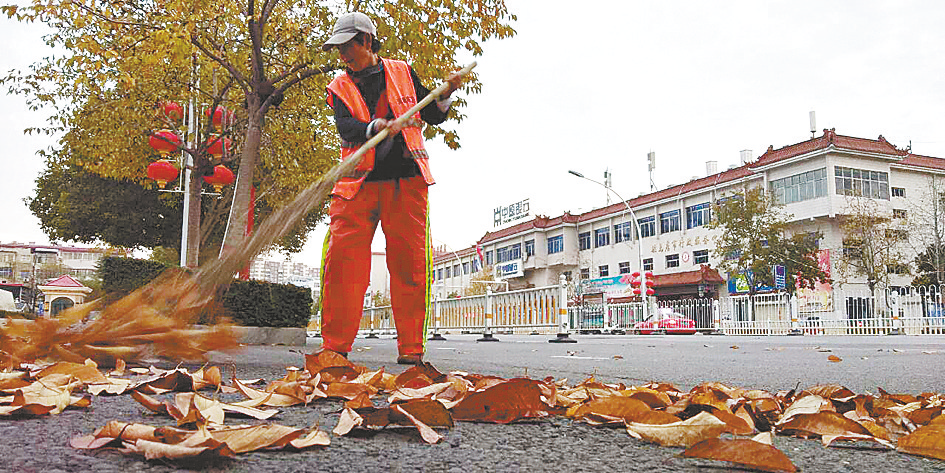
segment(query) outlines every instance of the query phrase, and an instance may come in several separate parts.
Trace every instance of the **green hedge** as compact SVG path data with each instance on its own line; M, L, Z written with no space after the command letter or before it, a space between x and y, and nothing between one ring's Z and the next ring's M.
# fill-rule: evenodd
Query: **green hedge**
M227 316L233 319L236 324L247 326L292 327L306 327L310 318L312 301L311 294L309 289L291 285L278 284L256 281L235 281L230 286L223 298L223 305Z
M113 302L127 295L150 282L171 266L158 262L132 258L106 257L101 260L97 269L102 282L102 288L106 295L107 304Z
M266 327L306 327L311 316L312 298L308 289L295 286L256 281L234 281L226 290L222 298L223 313L238 325ZM147 284L172 266L153 261L130 258L109 257L102 260L98 270L102 280L107 302L111 303ZM216 318L218 311L212 308L200 317L199 323L208 323Z

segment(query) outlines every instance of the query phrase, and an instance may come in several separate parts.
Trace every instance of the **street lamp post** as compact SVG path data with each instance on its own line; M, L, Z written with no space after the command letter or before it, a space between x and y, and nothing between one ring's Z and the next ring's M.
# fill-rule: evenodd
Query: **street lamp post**
M630 215L633 224L636 230L637 240L638 265L639 263L641 297L643 302L642 313L642 319L646 321L648 314L648 304L646 291L647 287L647 279L643 264L642 245L640 240L642 233L637 219L634 212L626 200L609 186L585 176L581 173L570 169L569 173L575 176L589 181L604 187L608 192L612 192L625 206Z

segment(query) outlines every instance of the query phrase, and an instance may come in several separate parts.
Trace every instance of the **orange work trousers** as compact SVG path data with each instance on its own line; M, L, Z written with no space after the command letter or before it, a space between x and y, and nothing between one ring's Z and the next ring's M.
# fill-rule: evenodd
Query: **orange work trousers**
M390 277L390 293L400 355L423 354L430 307L430 288L429 271L430 243L428 231L428 198L427 185L422 176L396 180L364 182L355 196L350 201L334 195L329 206L330 225L325 244L322 281L322 328L323 348L348 354L359 329L364 298L370 279L371 245L379 221L386 239L386 260Z

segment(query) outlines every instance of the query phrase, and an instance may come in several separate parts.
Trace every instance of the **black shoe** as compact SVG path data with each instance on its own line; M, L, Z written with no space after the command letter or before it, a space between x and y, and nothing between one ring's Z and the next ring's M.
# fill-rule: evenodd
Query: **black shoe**
M409 365L420 366L424 364L421 354L410 354L408 355L399 355L397 359L397 364L405 365Z

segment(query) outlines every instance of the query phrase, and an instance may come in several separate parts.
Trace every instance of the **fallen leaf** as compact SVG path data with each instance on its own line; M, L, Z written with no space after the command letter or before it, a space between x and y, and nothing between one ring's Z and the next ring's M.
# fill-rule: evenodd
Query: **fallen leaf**
M451 409L453 418L457 420L508 423L524 418L549 416L548 405L541 401L541 391L536 380L522 378L514 378L478 392L471 393Z
M232 457L236 453L229 449L226 444L221 443L214 445L192 447L179 444L168 444L143 440L139 440L133 443L125 443L122 452L142 455L149 460L159 459L176 460L189 459L200 460L221 457Z
M920 428L898 440L897 451L904 453L945 460L945 425L941 424L932 424Z
M841 362L842 360L843 359L835 355L830 355L829 357L828 355L828 360L832 362Z
M126 369L126 364L123 359L119 358L115 360L115 366L113 370L109 372L109 376L123 376Z
M435 444L442 440L442 436L426 424L420 421L408 412L400 405L395 405L390 408L404 416L415 425L424 441L430 444ZM432 401L434 402L439 405L439 402Z
M844 417L836 412L828 411L822 411L814 414L798 414L778 426L779 432L802 437L839 435L854 434L871 435L867 429L858 423Z
M894 449L897 447L887 440L878 438L872 435L857 434L847 433L849 434L833 435L826 435L822 437L822 442L825 447L829 447L836 441L864 441L873 442L889 449Z
M327 433L316 429L305 435L290 441L289 445L300 450L314 446L328 446L330 443L330 438Z
M728 429L727 424L709 413L701 412L694 417L678 422L670 424L644 424L633 422L627 424L627 432L635 438L666 446L687 447L709 438L715 438Z
M303 431L297 428L274 424L261 425L245 427L231 427L215 429L209 431L211 437L215 440L224 444L235 453L244 453L258 450L283 448L293 440L301 437Z
M767 472L786 473L792 473L798 470L785 454L771 445L746 439L735 439L731 440L715 438L710 438L694 444L682 453L682 457L699 458L730 462L739 466Z
M820 412L829 405L828 401L819 395L811 394L802 397L796 400L785 410L776 424L777 425L783 424L790 420L795 416L801 414L815 414ZM829 410L833 410L832 405Z
M260 400L260 405L264 405L272 407L286 407L305 403L305 400L284 394L267 392L254 389L241 383L240 381L234 378L233 381L236 388L245 396L249 399Z
M650 406L640 400L628 397L618 396L609 397L594 399L582 404L571 407L566 411L566 416L576 419L583 419L591 415L603 415L622 420L631 421L636 421L639 416L651 410Z

